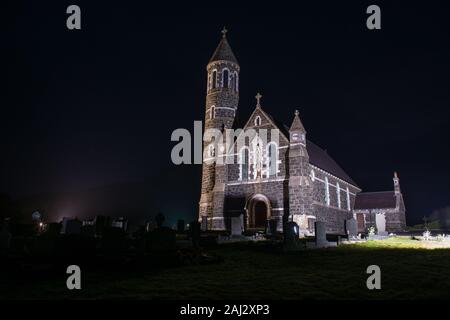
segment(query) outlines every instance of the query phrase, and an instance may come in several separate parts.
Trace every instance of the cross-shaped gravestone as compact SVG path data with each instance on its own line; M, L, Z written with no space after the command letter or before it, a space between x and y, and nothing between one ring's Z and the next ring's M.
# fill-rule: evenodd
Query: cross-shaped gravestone
M262 95L258 92L256 96L255 97L257 101L257 106L260 106L260 101L262 97Z

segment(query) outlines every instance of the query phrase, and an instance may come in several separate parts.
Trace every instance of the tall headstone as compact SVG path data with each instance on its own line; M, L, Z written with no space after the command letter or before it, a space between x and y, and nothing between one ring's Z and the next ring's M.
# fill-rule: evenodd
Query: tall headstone
M345 227L347 235L349 240L357 237L357 222L354 218L350 218L352 219L345 220Z
M328 242L326 238L326 226L325 222L320 221L316 221L315 224L315 241L316 247L323 247L328 245Z
M277 231L277 227L278 223L277 219L269 219L268 222L268 233L271 235L276 235Z
M234 236L238 236L242 235L243 231L243 215L239 215L241 216L231 218L231 235Z
M300 249L299 234L299 227L297 223L292 221L288 222L284 225L284 238L283 249L287 251Z
M185 230L185 221L181 219L180 218L177 222L177 232L179 233L183 233Z
M200 238L200 234L201 232L200 227L200 223L197 221L192 221L190 224L190 234L192 241L193 246L196 248L199 246Z
M157 228L161 228L163 225L165 220L165 216L160 212L157 212L159 213L155 216L155 220L156 222Z

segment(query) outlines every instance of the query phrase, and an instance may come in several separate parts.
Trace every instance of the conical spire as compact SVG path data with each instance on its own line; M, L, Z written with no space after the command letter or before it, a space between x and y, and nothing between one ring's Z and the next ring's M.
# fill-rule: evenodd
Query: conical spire
M289 130L290 131L299 131L305 133L306 131L299 117L299 111L297 110L295 110L295 115L293 121Z
M209 61L209 63L222 60L227 61L229 61L238 64L237 60L227 40L226 35L227 31L225 27L222 31L222 38L214 53Z

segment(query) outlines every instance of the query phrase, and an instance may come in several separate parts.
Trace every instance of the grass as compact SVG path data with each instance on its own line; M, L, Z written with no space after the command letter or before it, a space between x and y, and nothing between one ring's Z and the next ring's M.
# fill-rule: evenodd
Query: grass
M442 249L438 248L431 250L418 241L400 237L379 241L371 241L332 248L284 253L274 249L266 243L242 243L222 245L209 251L223 257L223 262L210 265L199 265L185 266L157 271L129 273L125 272L113 273L83 271L82 290L70 291L65 288L65 277L46 280L26 282L9 289L5 298L50 299L207 299L450 299L450 249ZM373 263L381 267L381 290L368 290L366 286L366 268Z

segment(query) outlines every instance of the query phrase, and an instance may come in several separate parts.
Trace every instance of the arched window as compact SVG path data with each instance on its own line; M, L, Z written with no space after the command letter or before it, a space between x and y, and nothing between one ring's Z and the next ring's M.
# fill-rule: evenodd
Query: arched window
M340 186L338 182L336 184L336 188L337 202L338 208L341 208L341 204L340 191Z
M229 88L229 71L228 69L224 69L222 73L222 83L224 88Z
M274 176L276 176L278 171L278 150L276 142L272 142L267 145L267 172L269 177Z
M330 201L329 186L328 177L325 177L325 201L326 205L330 205Z
M261 117L259 116L257 116L254 121L255 126L260 126L261 124Z
M249 151L247 147L243 147L239 153L240 175L239 178L239 180L248 180L249 174Z
M210 111L210 119L214 119L215 117L216 110L215 112L215 106L213 106L215 105L211 106Z
M217 70L213 70L212 75L212 89L215 89L217 85Z
M239 86L238 79L238 73L236 72L234 72L234 88L235 92L238 92L238 84Z
M350 205L351 207L350 200L350 192L348 186L346 189L346 193L347 209L350 211L351 210Z
M234 75L232 72L230 75L230 86L232 91L235 91L235 86Z
M264 172L264 167L263 169L264 163L264 155L265 153L262 139L257 135L256 135L250 144L251 146L251 156L250 163L251 167L250 168L252 172L252 179L256 179L263 176Z

